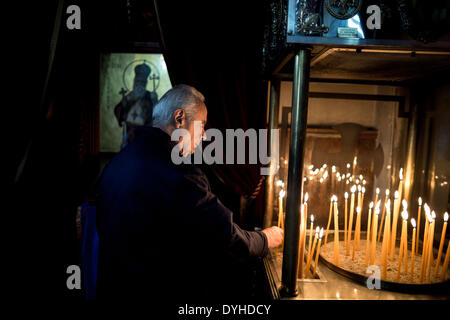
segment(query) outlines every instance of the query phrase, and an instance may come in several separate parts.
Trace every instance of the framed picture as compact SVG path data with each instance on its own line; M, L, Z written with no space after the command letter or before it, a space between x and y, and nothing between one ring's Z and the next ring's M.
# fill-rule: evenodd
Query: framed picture
M99 114L99 153L117 153L124 147L131 136L135 127L145 125L151 125L153 107L158 101L172 87L163 53L148 53L119 52L115 53L101 53L100 58Z

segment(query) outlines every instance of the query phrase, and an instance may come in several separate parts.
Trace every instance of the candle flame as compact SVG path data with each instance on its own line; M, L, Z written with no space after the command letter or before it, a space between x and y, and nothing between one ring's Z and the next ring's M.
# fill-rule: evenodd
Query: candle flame
M401 168L399 174L400 180L403 180L403 168Z
M284 185L283 181L281 180L279 180L276 182L276 186L281 187L285 186Z
M405 222L408 218L408 212L405 210L403 210L401 214L404 221L405 219Z
M314 168L314 164L313 166L312 164L308 166L308 170L309 168L310 170Z
M361 190L362 193L364 194L366 190L365 187L362 187Z
M364 175L360 174L359 179L362 180L363 180L363 176Z
M431 222L432 218L430 211L430 208L426 202L424 205L424 207L425 213L428 221Z
M416 222L414 218L411 219L411 223L414 229L415 227L416 229Z
M332 169L333 174L335 171L336 173L336 168L333 164Z
M350 173L347 173L346 176L347 178L350 177Z
M285 191L283 188L279 193L279 197L282 198L285 196Z
M320 232L320 228L321 227L317 226L315 231L316 235Z
M372 209L374 205L373 201L369 203L369 208Z
M351 164L350 166L350 163L347 163L346 166L348 168L350 168Z
M390 192L389 189L386 189L385 193L387 197L388 195L389 197Z
M388 210L390 210L390 202L391 202L389 198L385 205Z
M376 207L380 208L381 206L381 200L378 200L377 205L376 203Z
M380 190L377 186L376 191L377 196L380 192Z
M359 184L357 188L359 193L360 191L361 193L361 189L362 189L360 185Z
M395 191L394 196L395 199L398 199L399 197L399 192L397 191Z
M351 188L351 192L354 193L355 193L356 189L356 185L353 185Z
M320 239L322 239L323 235L323 226L320 231L319 238Z
M323 176L325 180L328 176L328 171L325 171L324 175Z
M304 177L304 181L306 182L307 181L307 177Z
M320 180L320 183L323 183L324 179L322 178L320 178L319 182Z
M357 163L357 158L355 155L353 163L355 166Z
M418 201L419 206L423 205L422 204L422 198L420 197L419 196Z
M346 184L349 184L349 180L346 180Z
M407 202L404 198L402 201L402 205L404 210L407 210L408 206Z
M308 192L306 192L304 198L304 202L306 203L308 201L309 197Z
M347 198L348 200L348 192L345 192L344 196L346 200Z
M338 180L340 182L342 180L340 176L339 175Z
M356 208L356 212L359 213L361 212L361 208L359 206Z
M431 213L432 215L432 219L435 220L436 216L434 209Z
M355 182L357 184L361 183L360 182L359 179L356 179Z
M367 180L363 180L362 184L363 182L363 185L366 185L367 182L365 181Z
M375 208L375 214L378 215L380 214L380 207L377 205Z
M448 212L445 212L444 215L444 221L447 222L449 217L449 216Z

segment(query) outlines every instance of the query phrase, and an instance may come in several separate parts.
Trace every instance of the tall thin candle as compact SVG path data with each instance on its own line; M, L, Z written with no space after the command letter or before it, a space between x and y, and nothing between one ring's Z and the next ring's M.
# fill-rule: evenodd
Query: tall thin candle
M349 255L350 253L350 245L352 237L352 233L353 225L352 227L353 222L354 206L355 195L356 187L354 184L351 189L351 195L350 212L349 223L348 232L347 247L346 254Z
M383 208L382 215L380 223L380 229L377 237L377 241L379 242L381 237L382 230L384 223L386 209L386 205L389 199L389 189L386 189L386 193L385 200Z
M447 222L449 217L449 213L445 212L444 217L444 223L441 235L440 243L439 247L438 256L436 262L436 264L433 276L436 277L439 269L441 257L442 252L444 243L445 235L447 226Z
M402 225L401 238L399 250L398 270L397 271L397 280L395 281L399 282L403 255L407 254L407 250L405 253L405 242L407 241L406 236L407 228L406 230L407 224L408 214L406 211L402 211L401 215L403 220Z
M429 239L429 245L428 243L429 248L427 254L428 257L426 263L427 263L426 274L426 281L430 283L431 270L431 266L434 259L433 258L433 249L435 224L435 220L436 216L434 211L432 211L432 218L431 229Z
M335 196L334 194L331 198L330 202L329 215L327 226L327 227L325 235L324 246L324 253L326 250L327 238L330 225L331 221L333 205L333 201L335 201Z
M447 249L446 254L442 270L441 271L440 280L443 281L445 280L449 263L450 259L450 239L447 246Z
M416 255L418 253L418 249L420 229L421 213L422 203L422 199L420 196L418 199L418 214L417 229L417 233L416 237L417 237L416 241L417 245L415 251Z
M369 206L369 210L367 222L366 242L366 254L365 261L366 269L368 266L369 258L370 254L369 249L370 251L370 244L371 226L371 213L373 206L373 202L370 202Z
M414 279L415 255L416 235L416 222L414 218L413 219L412 217L411 222L413 229L412 241L411 260L411 267L410 274L411 274L410 278L410 282L413 283L414 283Z
M391 226L390 217L390 201L389 199L386 205L386 217L383 235L382 248L381 260L382 270L382 277L383 279L387 279L387 261L390 242L390 224Z
M315 262L313 272L313 278L314 278L316 273L318 262L318 258L320 253L321 243L323 235L323 228L321 228L319 235L319 240L316 251Z
M355 227L355 235L353 241L353 247L352 260L354 260L355 254L358 244L358 238L359 232L358 234L358 229L360 225L361 215L361 208L359 207L356 208L357 213L357 217Z
M399 192L395 190L394 199L394 208L392 220L391 243L390 241L389 257L392 261L394 253L396 242L396 235L398 220L400 205Z
M347 201L348 203L348 194L346 191L344 195L345 201L344 219L344 242L346 250L347 250L347 217L348 211L347 213L348 206Z
M374 219L372 237L371 248L370 265L374 265L375 261L375 259L377 240L376 238L377 234L378 218L380 211L380 205L381 201L379 201L376 206L374 212Z
M337 266L339 266L339 233L338 218L337 199L334 203L334 261Z
M309 256L311 252L311 248L313 235L314 216L315 215L311 215L310 220L311 221L310 224L310 234L308 246L308 256Z
M310 264L313 257L314 256L313 253L314 252L318 237L319 233L319 227L317 227L316 230L312 247L312 251L310 252L308 252L308 256L307 261L305 272L305 278L308 278L308 276L310 268ZM310 249L311 251L311 248Z

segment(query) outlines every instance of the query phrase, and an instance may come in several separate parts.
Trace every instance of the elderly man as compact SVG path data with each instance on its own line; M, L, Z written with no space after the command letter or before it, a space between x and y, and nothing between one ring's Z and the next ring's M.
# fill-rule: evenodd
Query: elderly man
M232 221L232 214L211 191L208 181L204 173L193 165L175 165L171 159L171 151L177 143L183 144L182 154L192 154L204 136L204 130L194 130L194 122L205 124L207 119L207 111L202 94L192 87L185 85L178 85L166 93L153 109L153 127L141 127L137 130L135 139L112 160L103 172L98 191L99 208L98 222L99 246L98 298L141 298L156 297L184 301L222 298L238 290L231 271L236 270L236 266L243 266L251 260L266 255L269 249L281 245L283 230L276 227L269 228L262 231L244 231ZM171 141L171 133L180 127L190 132L190 147L182 138L176 142Z

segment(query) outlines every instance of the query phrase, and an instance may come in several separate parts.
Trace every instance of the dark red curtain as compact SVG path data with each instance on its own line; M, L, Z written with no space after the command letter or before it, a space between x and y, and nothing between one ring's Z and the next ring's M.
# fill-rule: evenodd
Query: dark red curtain
M259 129L265 127L266 111L265 88L261 73L261 62L264 14L262 3L247 1L193 1L174 4L166 1L157 1L163 39L166 46L165 54L169 71L174 84L185 83L195 87L205 95L208 112L208 127L216 128L225 133L226 128L247 130L249 128ZM233 189L236 193L249 199L250 195L255 195L255 190L263 185L258 165L233 165L214 165L210 168L220 180ZM251 218L249 224L260 225L262 216L262 200L263 188L259 188L258 198L252 201L250 212L246 212L246 216Z

